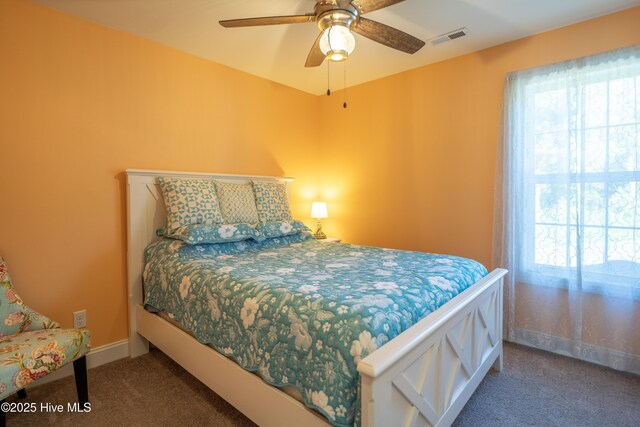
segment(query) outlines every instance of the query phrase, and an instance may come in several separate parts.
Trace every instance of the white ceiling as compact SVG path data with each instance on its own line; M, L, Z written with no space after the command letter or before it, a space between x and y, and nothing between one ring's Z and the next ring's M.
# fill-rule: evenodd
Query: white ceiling
M319 30L314 23L246 28L223 28L217 22L224 19L311 13L316 0L33 0L39 3L111 27L147 38L219 63L314 94L326 92L327 78L326 62L322 67L309 69L304 67L305 60ZM356 34L356 48L348 61L348 86L354 85L541 32L634 6L640 5L640 0L407 0L393 6L367 14L366 17L400 29L425 41L438 35L466 26L471 34L461 39L436 46L427 45L416 54L410 55L382 46ZM342 87L342 64L332 64L332 85Z

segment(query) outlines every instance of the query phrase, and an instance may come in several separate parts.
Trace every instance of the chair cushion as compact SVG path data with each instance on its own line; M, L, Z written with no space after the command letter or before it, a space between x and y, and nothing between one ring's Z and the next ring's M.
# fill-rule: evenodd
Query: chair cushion
M90 332L85 329L61 329L57 328L26 332L0 338L0 400L27 386L32 382L87 354L90 347Z
M48 318L34 311L25 305L14 289L4 260L0 256L0 337L7 335L12 335L29 330L57 328L60 326Z

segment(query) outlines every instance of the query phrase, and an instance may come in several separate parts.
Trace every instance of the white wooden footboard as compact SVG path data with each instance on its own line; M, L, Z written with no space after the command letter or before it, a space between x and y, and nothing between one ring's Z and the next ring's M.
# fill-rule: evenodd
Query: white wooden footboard
M448 426L453 422L491 366L498 370L502 370L502 283L507 270L497 269L463 293L361 361L358 366L362 381L362 426Z

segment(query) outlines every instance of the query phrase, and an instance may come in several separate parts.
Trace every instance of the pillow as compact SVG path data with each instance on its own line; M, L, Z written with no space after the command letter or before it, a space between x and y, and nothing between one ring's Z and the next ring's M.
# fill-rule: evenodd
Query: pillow
M282 221L262 223L257 225L256 227L262 238L269 238L292 235L302 232L312 231L299 220L293 220L291 221Z
M210 225L202 224L196 224L184 226L173 230L164 227L158 230L157 234L163 236L179 240L191 245L198 244L235 242L251 239L258 240L262 240L261 236L253 225L244 223L239 224Z
M215 186L219 204L222 215L226 224L233 224L242 223L257 224L259 220L256 204L251 184L238 184L215 181Z
M260 221L264 223L271 222L292 220L286 186L287 185L283 183L267 182L253 181L253 188L257 210Z
M167 214L168 226L171 231L187 225L198 224L205 224L209 225L220 224L224 222L221 214L216 195L215 186L212 180L163 177L158 178L163 194Z

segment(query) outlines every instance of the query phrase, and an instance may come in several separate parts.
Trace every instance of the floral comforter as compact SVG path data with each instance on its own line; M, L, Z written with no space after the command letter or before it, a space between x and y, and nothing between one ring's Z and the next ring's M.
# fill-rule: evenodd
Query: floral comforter
M259 373L266 382L279 387L289 385L298 389L307 405L319 411L333 424L339 426L358 425L360 420L359 377L356 367L360 360L448 301L488 273L478 262L457 257L343 244L317 242L308 233L272 239L259 243L252 241L191 246L166 238L147 247L144 277L146 305L165 312L198 339L234 360L246 370Z

